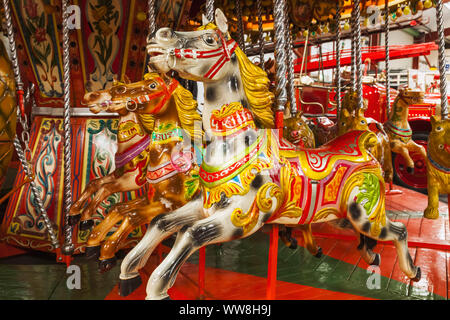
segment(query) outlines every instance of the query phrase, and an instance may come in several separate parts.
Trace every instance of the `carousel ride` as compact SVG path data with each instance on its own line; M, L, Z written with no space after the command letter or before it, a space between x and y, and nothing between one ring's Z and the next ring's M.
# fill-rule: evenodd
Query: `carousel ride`
M248 292L233 295L219 284L223 281L255 283L255 294L250 298L307 299L306 287L324 297L334 291L334 298L411 298L448 299L448 275L432 268L448 264L448 207L439 200L439 194L448 193L449 141L441 0L436 2L441 99L440 112L428 118L431 125L428 148L413 141L408 110L423 105L423 92L407 89L392 92L389 80L389 30L420 22L421 11L435 5L430 1L331 1L277 0L273 3L229 1L216 8L213 1L139 2L103 1L77 3L87 14L81 16L78 29L71 30L69 1L61 0L61 6L39 1L4 1L4 17L11 61L2 49L3 90L2 109L5 105L5 166L11 161L13 145L18 162L14 186L5 197L8 201L1 227L4 257L15 247L55 253L57 263L78 264L85 259L99 260L98 269L115 286L107 298L181 299L186 298L234 299L249 298ZM385 81L376 107L365 99L361 33L385 32ZM329 86L302 81L303 67L315 62L306 56L309 41L321 42L335 40L335 82ZM421 159L428 181L428 197L406 189L392 190L397 170L417 175L416 156ZM340 43L345 36L352 39L350 79L342 77ZM377 266L384 287L371 292L362 274L369 267ZM242 262L251 249L267 253L261 261L266 270L258 270L252 261ZM303 48L300 72L300 84L296 84L294 48ZM385 11L371 27L360 16L369 17L369 7ZM189 90L193 83L201 83L204 93L201 107ZM402 206L395 191L427 203ZM314 271L328 280L319 285L306 281ZM290 296L276 293L281 280L289 284ZM315 96L327 96L323 102L305 101L308 90ZM263 58L270 49L275 53L272 65ZM289 261L290 269L277 262L279 257ZM403 157L403 166L396 166L395 158ZM249 57L259 55L258 66ZM417 213L407 216L403 208ZM434 283L440 292L428 289ZM250 19L253 8L258 14Z

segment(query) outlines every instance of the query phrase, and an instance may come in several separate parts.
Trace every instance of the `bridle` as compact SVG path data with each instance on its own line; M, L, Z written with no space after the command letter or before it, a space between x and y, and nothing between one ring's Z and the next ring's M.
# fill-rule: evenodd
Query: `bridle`
M216 30L216 33L219 37L221 41L222 45L221 47L213 50L203 50L176 48L172 48L169 52L169 56L177 58L192 59L196 60L199 59L206 59L218 57L218 59L203 76L207 79L213 79L215 75L219 72L226 62L230 61L232 55L238 45L234 39L226 40L224 36L220 30ZM173 66L170 68L174 69L176 63L176 59L172 59L175 61Z
M149 102L154 99L161 97L163 97L158 103L155 107L150 114L157 114L162 108L170 98L174 91L178 86L178 80L172 79L168 86L161 78L154 79L159 83L162 88L162 90L149 94L139 96L135 98L126 98L126 107L128 111L133 112L137 110L139 104L143 104Z
M178 81L172 78L170 83L167 85L164 80L158 77L153 79L158 82L162 89L156 92L139 96L134 98L129 97L124 100L108 100L101 103L102 106L108 106L114 104L126 104L126 108L129 112L133 112L137 110L139 105L142 104L147 103L156 98L163 97L158 103L150 114L154 114L158 113L170 98L174 91L179 85Z

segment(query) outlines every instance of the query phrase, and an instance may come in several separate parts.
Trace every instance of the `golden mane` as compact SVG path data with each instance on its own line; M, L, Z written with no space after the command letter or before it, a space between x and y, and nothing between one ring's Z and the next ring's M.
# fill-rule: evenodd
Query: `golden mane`
M192 93L179 84L175 90L172 96L175 102L176 107L179 118L183 129L188 132L192 139L202 139L203 133L201 129L201 124L202 119L200 115L197 111L197 101L193 97ZM198 125L199 130L195 130L195 122L200 123L199 127Z
M235 51L239 64L240 72L245 94L250 105L250 109L258 122L266 128L274 128L274 115L272 108L275 96L269 89L270 82L265 71L252 63L241 49L238 46Z

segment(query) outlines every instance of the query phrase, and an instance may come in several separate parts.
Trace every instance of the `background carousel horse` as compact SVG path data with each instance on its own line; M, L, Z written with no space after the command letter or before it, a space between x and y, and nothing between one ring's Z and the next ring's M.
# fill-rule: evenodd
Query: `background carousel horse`
M152 274L147 285L147 299L160 299L168 297L167 290L174 282L181 265L199 248L208 244L224 242L246 237L257 231L266 223L276 223L292 225L304 224L346 217L358 232L375 239L392 240L396 246L401 270L411 279L420 279L420 269L413 264L407 245L407 231L403 224L389 221L384 211L384 183L380 167L367 152L365 148L374 144L375 134L367 131L363 132L353 131L335 139L333 143L317 149L282 149L278 144L278 137L268 130L256 129L258 124L268 127L273 126L273 115L269 110L274 96L268 91L268 79L263 71L252 64L229 36L227 20L218 8L215 15L217 27L210 23L197 32L175 32L167 28L160 29L148 45L148 53L158 53L150 58L150 63L166 63L185 78L204 82L206 93L202 124L212 139L207 147L200 171L202 197L191 202L193 210L179 209L166 215L174 222L194 214L194 210L199 210L204 218L180 230L172 250ZM238 86L230 85L230 80Z
M16 88L14 74L11 63L9 59L8 54L2 41L0 39L0 185L5 175L14 150L12 142L16 133L16 123L17 119L16 108Z
M426 157L426 152L424 147L419 145L412 140L412 132L408 120L408 115L409 105L423 102L423 92L407 88L399 90L399 93L394 101L391 112L388 119L384 124L384 127L388 135L392 152L398 153L405 159L407 166L406 170L410 173L414 173L414 162L410 157L409 152L417 152L422 156L425 161Z
M432 116L431 119L432 129L430 133L427 148L427 167L428 201L428 205L424 212L424 217L431 219L437 219L439 216L438 205L439 207L439 194L450 194L450 119L445 119L439 120L436 116Z
M118 152L116 156L116 170L107 176L91 181L81 196L75 203L71 210L72 218L79 216L86 202L93 196L95 196L83 212L83 221L88 221L98 205L111 193L130 191L138 189L148 182L152 185L153 191L152 199L140 198L113 206L106 218L93 229L87 243L86 256L97 258L100 250L100 271L108 271L115 263L115 254L128 234L137 227L150 222L152 218L161 213L183 206L196 192L197 178L193 178L197 171L192 166L190 138L183 136L183 128L190 135L194 135L194 122L202 119L196 111L197 104L189 91L185 89L174 79L166 79L155 73L145 75L145 80L129 84L122 83L105 90L87 93L84 98L84 103L88 105L93 113L104 112L119 113L118 136ZM100 246L108 232L122 219L120 227Z
M367 100L364 100L364 105L363 109L358 109L357 93L350 90L345 95L342 104L342 109L337 124L337 135L339 136L351 130L365 130L374 132L377 136L378 141L375 147L371 150L369 150L372 154L382 166L384 178L387 183L392 182L393 176L393 171L391 150L389 141L389 137L383 128L382 124L373 119L369 122L367 118L363 115L367 108Z

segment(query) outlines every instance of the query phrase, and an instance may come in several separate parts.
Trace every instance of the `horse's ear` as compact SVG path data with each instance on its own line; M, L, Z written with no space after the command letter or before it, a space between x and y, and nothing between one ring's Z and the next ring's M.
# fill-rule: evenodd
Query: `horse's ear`
M364 117L364 115L365 109L358 109L357 113L358 111L358 116L360 117Z
M131 82L131 81L127 75L125 73L124 78L125 79L123 79L125 84L130 84Z
M439 120L438 116L434 115L433 114L430 118L431 124L433 129L434 127L435 129L436 124L440 121Z
M349 111L345 108L343 108L341 112L342 116L345 118L351 117L350 116L350 115Z
M210 22L205 15L206 14L202 14L202 25L205 26Z
M215 12L215 21L218 28L223 34L226 34L228 31L228 24L227 19L221 9L217 8Z

